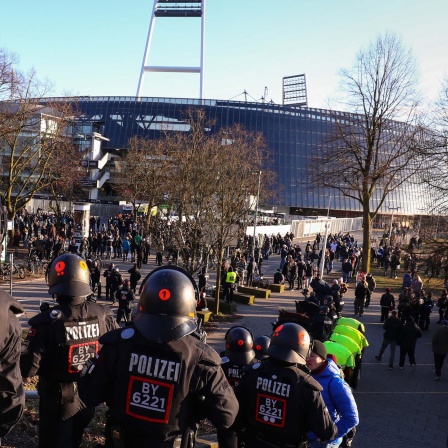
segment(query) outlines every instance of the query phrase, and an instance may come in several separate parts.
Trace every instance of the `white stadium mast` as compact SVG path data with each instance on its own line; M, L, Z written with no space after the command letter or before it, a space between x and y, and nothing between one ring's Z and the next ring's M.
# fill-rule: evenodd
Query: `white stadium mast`
M144 77L147 72L196 73L200 73L200 86L199 99L203 98L204 59L205 41L205 4L206 0L185 0L181 1L171 0L154 0L148 34L140 74L137 90L137 97L141 97L144 81ZM154 28L156 18L168 18L166 17L193 18L201 17L201 38L200 61L200 65L187 67L175 66L154 66L148 64L149 55Z

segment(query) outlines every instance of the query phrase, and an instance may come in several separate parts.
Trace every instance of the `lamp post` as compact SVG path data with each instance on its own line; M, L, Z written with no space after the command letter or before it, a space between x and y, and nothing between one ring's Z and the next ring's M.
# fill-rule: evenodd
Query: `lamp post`
M388 241L389 239L389 246L391 243L391 236L393 221L394 211L397 210L397 211L401 208L399 207L388 207L389 210L392 210L391 221L389 232Z
M327 215L327 220L325 224L325 231L321 257L319 269L320 277L322 280L323 276L325 261L325 255L328 237L329 217L330 203L331 199L331 195L330 194L328 202Z
M259 199L260 190L261 178L262 171L260 170L258 173L258 181L257 196L255 212L254 225L253 237L252 252L252 256L254 256L255 249L256 233L256 229L258 213Z

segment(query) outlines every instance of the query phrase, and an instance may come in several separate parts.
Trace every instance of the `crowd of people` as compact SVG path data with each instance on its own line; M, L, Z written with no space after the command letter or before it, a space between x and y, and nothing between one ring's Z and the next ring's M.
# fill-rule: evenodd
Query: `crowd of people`
M380 363L384 352L389 345L390 349L389 369L394 369L395 350L398 345L400 350L399 359L399 368L403 370L407 356L412 369L415 369L416 363L415 352L418 339L422 338L423 332L429 331L432 311L434 307L438 308L438 319L436 323L440 325L433 336L432 345L434 355L435 375L435 381L440 379L444 358L448 351L448 329L444 328L448 325L448 292L445 288L437 300L433 299L432 292L425 293L420 276L413 275L409 271L404 274L402 290L396 299L389 286L380 298L381 316L379 321L383 323L384 337L379 353L375 358Z
M142 237L143 232L142 223L138 218L135 222L132 215L121 215L109 218L107 222L101 223L101 217L91 216L89 226L89 236L80 239L79 235L75 238L77 228L73 214L69 213L63 213L59 223L54 214L39 210L34 214L23 209L16 214L14 221L14 229L13 243L16 250L22 245L29 250L29 254L40 259L50 260L65 252L77 253L84 258L98 258L102 260L113 259L132 262L136 262L141 268L141 264L147 262L150 251L150 243L148 239Z
M149 437L155 447L171 447L177 437L184 444L193 437L199 420L207 416L217 429L221 447L349 447L360 419L351 389L356 389L364 351L368 344L364 325L359 319L377 286L372 274L361 275L356 269L363 252L351 235L329 236L327 248L322 248L320 235L302 251L290 234L278 239L265 238L264 251L255 246L254 257L249 256L250 251L237 250L223 267L224 298L231 303L234 284L250 284L263 262L273 253L280 255L279 281L285 281L294 265L305 264L301 284L296 275L290 288L301 289L305 299L296 303L296 312L278 321L267 335L253 336L249 328L233 326L225 336L221 358L207 345L197 327L196 310L203 308L206 278L204 269L198 275L199 284L183 269L173 264L157 267L145 278L136 315L132 319L131 312L140 275L137 261L129 269L130 280L124 279L113 262L102 273L92 260L72 253L61 254L50 264L48 276L49 292L55 296L57 303L29 320L30 330L20 349L20 339L9 339L13 344L11 364L14 373L9 394L13 398L0 427L0 438L19 420L23 406L23 388L18 378L28 379L38 373L40 398L39 447L79 447L84 429L91 420L96 405L107 402L109 409L106 431L107 442L126 447L147 446ZM439 326L432 339L436 377L439 381L448 346L448 293L446 289L436 303L424 290L416 272L403 277L403 289L396 301L389 288L380 300L384 339L376 360L380 363L387 347L391 350L389 367L393 369L396 344L400 347L400 368L404 367L405 356L415 368L415 343L429 327L428 304L439 309ZM356 257L349 279L334 279L329 285L314 269L308 276L305 266L312 265L328 251L339 262ZM106 299L119 304L117 317L112 316L110 309L90 301L93 285L105 277ZM344 294L353 276L357 278L354 292L355 317L347 317L342 312ZM21 308L7 295L5 315L12 324ZM123 319L127 325L118 327Z
M90 301L91 285L87 263L79 255L66 253L57 257L50 267L48 275L49 294L55 295L56 303L29 320L30 329L20 348L20 338L14 342L13 359L7 359L11 393L15 396L13 412L8 411L8 419L2 419L1 434L5 435L13 424L20 418L24 403L21 377L26 382L37 374L39 378L39 447L77 447L81 445L84 430L93 417L95 407L104 401L109 407L106 429L106 443L115 443L124 447L146 447L149 439L154 447L172 447L178 436L187 447L200 419L208 417L217 429L220 446L234 448L243 444L248 447L289 446L328 446L340 446L344 438L358 423L357 407L350 388L343 378L343 370L330 350L317 339L312 340L304 327L291 322L276 328L271 336L255 344L250 331L243 327L234 327L227 333L224 342L226 359L218 356L199 336L195 311L200 295L194 279L183 269L174 265L161 266L151 271L145 279L139 299L138 314L124 327L119 327L109 308ZM116 298L124 302L122 317L126 318L126 304L133 299L133 292L126 280ZM8 312L14 317L15 301L7 295ZM261 358L256 360L254 348Z

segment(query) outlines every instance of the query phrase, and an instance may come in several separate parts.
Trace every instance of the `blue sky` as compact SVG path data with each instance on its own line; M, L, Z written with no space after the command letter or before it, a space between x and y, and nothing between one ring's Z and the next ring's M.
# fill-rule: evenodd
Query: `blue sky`
M337 85L339 68L352 66L357 52L380 34L389 31L398 34L405 45L413 50L421 72L421 87L428 99L434 99L439 89L442 78L448 74L448 27L446 23L448 0L378 0L372 1L334 0L207 0L204 98L244 100L243 90L258 101L268 87L267 99L281 104L282 77L306 73L309 106L326 108L328 97L334 96ZM20 67L26 71L34 67L39 78L53 80L55 95L135 96L150 18L153 0L80 0L73 2L43 0L1 1L0 47L16 53L20 58ZM156 19L149 63L156 65L198 65L200 49L200 19ZM199 76L180 74L147 74L143 96L199 97Z

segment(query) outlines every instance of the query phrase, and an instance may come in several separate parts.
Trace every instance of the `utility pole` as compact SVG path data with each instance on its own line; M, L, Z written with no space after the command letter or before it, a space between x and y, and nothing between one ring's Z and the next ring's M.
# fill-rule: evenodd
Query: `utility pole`
M321 280L323 278L323 274L325 261L325 254L327 243L328 236L329 218L330 203L331 199L331 195L330 194L328 202L327 215L327 220L325 224L325 231L321 257L319 269L320 276Z
M256 233L257 219L258 215L259 199L261 180L261 176L262 172L261 169L258 173L258 182L257 195L255 212L254 225L253 239L252 250L252 256L254 256L255 249Z
M390 226L388 239L389 241L389 245L391 245L391 236L393 221L394 211L397 210L397 211L401 208L399 207L388 207L389 210L392 210L391 221Z

